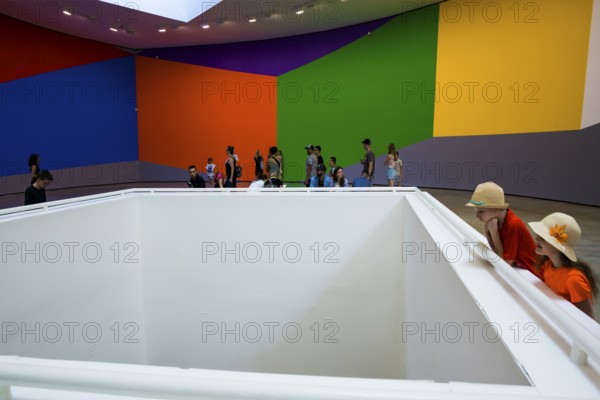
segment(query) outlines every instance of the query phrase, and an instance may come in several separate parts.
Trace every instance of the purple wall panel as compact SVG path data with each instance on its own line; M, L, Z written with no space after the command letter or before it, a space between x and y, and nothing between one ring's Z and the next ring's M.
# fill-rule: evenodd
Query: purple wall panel
M52 174L54 179L47 190L48 192L59 189L82 187L90 187L121 184L132 184L141 180L140 167L140 161L129 161L127 162L104 164L96 164L82 167L66 168L53 168L59 164L48 162L41 165L42 168L48 168ZM31 184L31 178L29 173L1 177L0 195L13 194L19 194L21 200L15 205L22 205L23 198L25 189ZM50 198L48 201L57 199L56 197Z
M506 194L525 196L600 206L600 185L596 175L600 169L600 157L597 152L600 147L600 124L579 131L466 137L433 138L400 150L400 155L405 167L405 186L458 189L473 191L479 183L491 180L502 186Z
M140 181L145 182L181 182L181 187L187 187L186 183L189 178L187 169L178 168L140 161L141 178ZM204 170L205 164L196 164L198 172L204 175L205 169Z
M392 19L392 17L345 28L310 34L270 40L213 45L172 48L151 49L143 51L138 55L167 60L228 70L274 76L278 76L311 62L332 52L356 40L379 27Z

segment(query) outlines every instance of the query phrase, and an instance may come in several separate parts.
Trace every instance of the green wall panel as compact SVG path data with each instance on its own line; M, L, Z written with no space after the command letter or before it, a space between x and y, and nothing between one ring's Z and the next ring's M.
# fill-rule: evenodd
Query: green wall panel
M438 5L398 16L370 34L322 58L279 77L277 131L277 144L284 151L286 171L285 178L291 180L303 180L306 155L304 148L307 144L322 145L325 160L332 155L337 157L338 165L349 166L357 163L364 153L360 142L368 136L372 141L375 154L380 155L387 152L387 145L392 141L400 148L432 137L435 95L424 93L435 89L438 17ZM414 95L416 89L421 95Z

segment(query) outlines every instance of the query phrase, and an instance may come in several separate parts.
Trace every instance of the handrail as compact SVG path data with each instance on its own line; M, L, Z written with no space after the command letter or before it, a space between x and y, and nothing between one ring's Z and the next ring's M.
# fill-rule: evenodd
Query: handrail
M40 211L44 212L50 209L57 209L65 206L105 199L120 198L127 194L131 189L126 190L103 193L60 200L43 203L15 207L4 209L0 209L0 218L11 215L25 212L36 211Z
M253 193L251 194L276 192L281 193L296 193L317 192L340 193L348 192L352 193L363 192L379 192L386 193L391 192L412 193L419 189L408 187L371 187L359 188L350 187L346 188L263 188L259 189L239 188L198 188L194 189L186 188L135 188L97 194L66 199L31 205L21 206L4 209L0 209L0 219L6 216L11 216L20 213L38 211L45 212L52 209L58 209L65 206L110 199L116 199L124 197L128 195L143 194L166 193L194 194L199 192L210 193Z
M0 356L0 396L4 387L5 400L10 400L10 386L18 386L137 397L185 400L196 399L263 399L316 400L355 400L362 399L383 400L415 398L425 398L433 400L468 399L479 399L482 395L480 384L472 387L426 381L396 381L362 380L355 385L351 385L352 378L299 376L190 369L138 366L135 371L112 370L100 364L90 366L71 361L59 361L60 365L41 365L33 363L30 359L13 356ZM485 393L485 398L501 400L509 397L516 400L551 399L540 395L535 390L519 389L509 385L504 389L494 384L492 393Z
M394 192L413 193L420 190L414 187L390 187L384 186L378 187L374 187L299 187L263 188L202 188L143 188L127 189L126 192L170 192L183 193L206 192L222 193L231 192L251 193L270 192L287 192L291 193L320 192Z
M518 289L518 293L545 313L553 323L557 326L572 340L570 358L577 365L585 365L588 355L596 362L600 364L600 340L578 321L555 304L550 298L517 272L500 257L493 259L485 255L480 247L472 246L474 252L482 259L487 261L495 267L506 282ZM476 236L471 232L476 232L463 220L448 209L449 213L440 213L443 222L456 232L464 236L466 243L482 243L482 236ZM444 205L430 195L419 191L418 196L435 209L447 209ZM486 245L490 252L492 250Z

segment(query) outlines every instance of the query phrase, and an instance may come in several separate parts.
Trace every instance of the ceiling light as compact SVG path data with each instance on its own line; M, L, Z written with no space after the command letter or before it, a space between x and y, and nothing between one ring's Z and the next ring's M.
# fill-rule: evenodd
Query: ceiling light
M210 25L208 24L204 24L203 26L202 24L202 29L209 29L210 27Z
M118 29L114 27L111 27L110 30L114 32L118 32Z
M302 15L304 12L304 10L299 10L297 11L296 12L297 15Z
M165 28L161 28L157 30L159 31L157 32L163 33L167 31L167 29Z
M248 20L250 23L253 23L257 21L257 19L256 18L252 18Z
M70 16L72 15L71 11L68 10L68 9L64 9L66 10L63 10L63 14L68 15L66 16Z

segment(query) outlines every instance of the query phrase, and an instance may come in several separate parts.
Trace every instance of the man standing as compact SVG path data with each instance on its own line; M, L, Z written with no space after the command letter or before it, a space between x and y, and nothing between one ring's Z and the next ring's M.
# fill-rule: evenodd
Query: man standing
M187 182L187 186L191 188L206 188L206 183L204 179L197 173L196 166L194 165L190 165L188 169L190 177L189 181Z
M35 204L42 203L46 202L45 188L53 181L53 177L48 170L43 170L38 173L36 181L30 186L26 189L25 194L25 205Z
M361 161L362 165L363 163L363 168L361 176L368 179L371 183L373 181L375 169L375 156L371 149L371 142L369 138L362 140L363 147L366 152L365 157Z
M309 188L311 178L316 175L317 158L314 152L314 146L310 144L305 147L307 154L306 167L306 171L305 186Z
M321 147L322 146L319 145L315 146L315 154L317 158L317 165L322 164L324 164L324 162L323 158L321 154Z
M330 170L329 174L332 178L333 175L333 171L336 167L337 160L335 156L331 156L329 159L329 164Z

